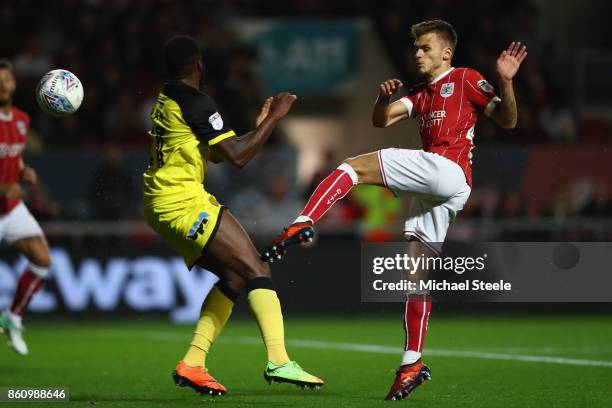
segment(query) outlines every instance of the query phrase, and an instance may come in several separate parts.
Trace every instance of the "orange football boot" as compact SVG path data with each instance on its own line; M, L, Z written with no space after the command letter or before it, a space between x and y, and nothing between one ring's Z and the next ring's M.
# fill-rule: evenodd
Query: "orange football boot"
M227 394L227 389L208 373L206 369L202 367L189 367L181 360L177 365L173 373L173 378L176 385L183 387L188 386L202 395L221 396Z
M426 381L431 379L431 370L425 365L419 360L413 364L401 366L397 372L395 380L388 394L385 399L388 400L402 400L411 394L414 389Z
M266 250L261 256L262 261L273 263L276 260L280 260L289 247L312 241L314 237L315 233L311 222L297 222L284 229L282 233L275 238Z

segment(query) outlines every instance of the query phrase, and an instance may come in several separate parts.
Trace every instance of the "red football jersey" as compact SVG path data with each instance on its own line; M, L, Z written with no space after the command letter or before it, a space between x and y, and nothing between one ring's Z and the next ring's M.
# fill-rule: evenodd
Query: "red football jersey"
M30 118L26 113L17 108L13 107L9 115L0 114L0 184L14 184L19 182L21 169L20 162L25 145L30 124ZM6 214L22 201L19 199L7 200L4 196L0 196L0 214Z
M463 169L468 184L472 186L471 165L474 131L479 111L489 115L500 100L496 95L493 88L478 71L470 68L452 68L429 83L423 83L416 86L409 91L408 95L400 99L408 107L409 116L416 118L424 150L438 154L455 162Z

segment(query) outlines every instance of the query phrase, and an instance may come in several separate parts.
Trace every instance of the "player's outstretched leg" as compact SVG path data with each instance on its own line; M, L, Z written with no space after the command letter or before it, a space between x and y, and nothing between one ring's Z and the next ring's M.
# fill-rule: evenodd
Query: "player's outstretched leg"
M334 204L346 196L353 187L359 183L365 184L384 185L380 170L378 152L362 155L345 161L319 184L313 193L304 209L294 222L275 238L262 254L261 259L267 262L273 262L282 258L288 248L302 243L311 241L314 237L313 224L323 217Z
M7 335L9 340L9 345L20 355L28 355L28 348L23 336L24 329L22 323L22 319L34 295L43 288L45 279L49 276L50 259L48 247L46 240L41 236L35 236L17 240L12 243L17 250L26 256L30 263L28 267L22 274L18 282L16 291L12 302L10 308L3 312L0 318L0 331L4 331Z
M292 383L301 386L314 387L324 385L322 380L306 372L295 362L291 361L285 349L284 336L284 326L281 306L271 278L270 266L259 259L259 255L247 234L239 223L227 210L223 216L214 239L207 247L200 265L223 276L224 271L230 270L235 272L245 280L248 300L249 305L259 327L261 335L267 350L268 362L264 375L271 381Z
M176 385L183 386L188 386L197 392L203 395L221 396L226 394L227 389L208 373L206 366L206 358L213 342L217 338L230 316L235 302L238 297L238 291L234 290L228 285L226 279L221 279L209 292L202 307L201 315L196 327L193 338L186 354L176 367L173 373L173 378Z

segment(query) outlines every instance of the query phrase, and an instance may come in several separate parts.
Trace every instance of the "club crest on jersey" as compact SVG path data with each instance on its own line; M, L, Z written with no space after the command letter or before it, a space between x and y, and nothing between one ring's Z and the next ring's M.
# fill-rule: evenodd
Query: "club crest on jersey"
M212 127L216 130L221 130L223 127L223 121L221 115L217 112L216 112L208 118L208 120Z
M440 91L440 95L445 98L449 97L453 95L454 89L454 82L450 82L452 83L445 83L441 85Z
M23 136L25 136L27 132L27 130L25 122L19 120L16 122L16 126L19 133Z
M477 86L483 91L487 93L493 93L494 91L494 89L492 85L485 80L483 79L484 80L480 80L477 82Z

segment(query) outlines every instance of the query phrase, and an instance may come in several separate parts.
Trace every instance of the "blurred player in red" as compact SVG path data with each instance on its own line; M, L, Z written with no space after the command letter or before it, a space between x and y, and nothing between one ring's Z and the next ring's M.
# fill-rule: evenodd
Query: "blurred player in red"
M514 42L499 55L496 65L500 89L499 98L492 87L479 72L470 68L453 68L451 62L457 42L457 34L450 24L441 20L420 22L412 27L415 57L418 72L426 78L426 82L416 85L401 99L391 103L391 96L404 85L397 79L387 80L380 85L378 98L373 111L372 122L374 126L384 128L411 117L416 118L423 147L422 151L390 148L348 159L329 175L315 190L301 215L281 234L272 242L262 257L269 261L280 258L289 247L311 239L314 235L313 224L323 216L333 204L345 196L356 184L371 184L388 188L397 195L408 192L412 197L412 206L404 228L404 236L409 242L409 255L438 256L449 225L467 201L471 191L471 162L476 122L479 114L484 113L504 128L514 128L517 121L517 110L512 81L526 55L526 47ZM406 336L405 351L394 382L386 398L390 400L401 400L431 376L430 369L420 361L431 307L431 300L428 294L410 295L405 304L404 325ZM423 277L428 271L417 271Z
M22 158L22 153L25 147L30 121L29 115L12 105L12 98L16 88L16 84L12 64L7 59L0 59L0 238L13 246L28 259L29 265L20 277L11 306L0 315L0 329L8 335L9 343L18 354L25 355L29 352L23 337L22 317L35 293L41 289L49 273L50 259L48 244L39 225L22 201L23 190L19 183L23 181L29 184L35 184L38 176L33 169L25 165Z

